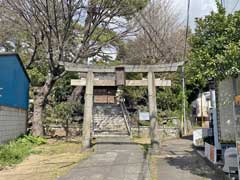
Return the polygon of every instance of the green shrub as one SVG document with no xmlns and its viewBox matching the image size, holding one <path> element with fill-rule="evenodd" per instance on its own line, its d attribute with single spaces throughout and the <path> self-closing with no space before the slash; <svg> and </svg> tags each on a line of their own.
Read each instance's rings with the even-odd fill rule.
<svg viewBox="0 0 240 180">
<path fill-rule="evenodd" d="M 47 143 L 46 139 L 45 139 L 42 137 L 35 137 L 31 135 L 25 135 L 15 141 L 23 144 L 25 144 L 40 145 L 45 144 Z"/>
<path fill-rule="evenodd" d="M 45 144 L 46 142 L 46 140 L 44 138 L 40 137 L 34 137 L 30 135 L 29 136 L 25 135 L 21 137 L 14 141 L 12 141 L 5 145 L 1 145 L 0 148 L 0 167 L 6 166 L 19 163 L 32 153 L 34 153 L 34 151 L 32 149 L 33 147 L 38 145 Z"/>
<path fill-rule="evenodd" d="M 82 114 L 83 114 L 84 108 L 85 107 L 81 104 L 77 102 L 62 102 L 60 103 L 54 103 L 54 105 L 52 107 L 48 106 L 46 110 L 44 124 L 48 125 L 53 123 L 54 124 L 60 124 L 65 125 L 68 119 L 70 123 L 72 121 L 74 116 L 78 116 Z"/>
<path fill-rule="evenodd" d="M 139 126 L 150 126 L 150 121 L 139 121 Z"/>
</svg>

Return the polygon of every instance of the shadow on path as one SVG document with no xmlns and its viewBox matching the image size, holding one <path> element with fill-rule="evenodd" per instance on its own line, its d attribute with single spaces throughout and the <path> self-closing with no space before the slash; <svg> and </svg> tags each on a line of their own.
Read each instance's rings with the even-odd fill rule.
<svg viewBox="0 0 240 180">
<path fill-rule="evenodd" d="M 193 141 L 193 135 L 189 135 L 187 136 L 183 136 L 181 139 L 192 141 Z"/>
<path fill-rule="evenodd" d="M 207 179 L 218 180 L 224 180 L 225 178 L 218 174 L 212 169 L 208 165 L 208 164 L 204 162 L 205 161 L 194 152 L 193 151 L 190 155 L 186 156 L 181 156 L 170 158 L 172 157 L 168 158 L 165 159 L 167 163 L 171 166 L 174 166 L 176 169 L 181 171 L 182 172 L 188 172 L 193 175 L 199 176 L 199 178 L 202 177 L 202 179 L 207 178 Z M 191 177 L 189 174 L 189 178 Z"/>
<path fill-rule="evenodd" d="M 182 180 L 180 179 L 189 180 L 201 180 L 205 179 L 218 180 L 224 180 L 226 176 L 223 176 L 217 172 L 211 167 L 209 165 L 203 158 L 198 155 L 192 145 L 191 136 L 180 139 L 171 140 L 163 142 L 163 146 L 161 147 L 161 151 L 160 156 L 156 156 L 158 164 L 158 178 L 161 180 Z"/>
</svg>

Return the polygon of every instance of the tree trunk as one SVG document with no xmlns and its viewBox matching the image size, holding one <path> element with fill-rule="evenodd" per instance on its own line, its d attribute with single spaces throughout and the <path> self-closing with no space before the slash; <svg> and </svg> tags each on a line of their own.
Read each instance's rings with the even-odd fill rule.
<svg viewBox="0 0 240 180">
<path fill-rule="evenodd" d="M 81 95 L 83 90 L 83 87 L 79 86 L 77 87 L 75 87 L 71 95 L 68 100 L 68 101 L 73 102 L 80 101 L 82 97 Z"/>
<path fill-rule="evenodd" d="M 36 95 L 34 102 L 34 108 L 32 124 L 32 132 L 33 136 L 42 136 L 43 134 L 43 126 L 42 121 L 43 117 L 44 105 L 43 107 L 44 101 L 44 97 L 38 94 L 39 95 Z"/>
<path fill-rule="evenodd" d="M 37 91 L 35 96 L 34 103 L 34 108 L 32 124 L 32 132 L 33 136 L 42 136 L 43 134 L 43 122 L 42 124 L 44 110 L 47 103 L 47 98 L 54 85 L 56 81 L 50 76 L 43 86 Z"/>
</svg>

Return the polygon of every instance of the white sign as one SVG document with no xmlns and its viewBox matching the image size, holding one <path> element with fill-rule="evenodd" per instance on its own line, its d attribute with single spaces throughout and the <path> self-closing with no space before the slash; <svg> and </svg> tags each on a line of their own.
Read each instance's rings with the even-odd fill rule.
<svg viewBox="0 0 240 180">
<path fill-rule="evenodd" d="M 146 121 L 150 120 L 150 116 L 149 112 L 139 112 L 139 120 L 142 121 Z"/>
</svg>

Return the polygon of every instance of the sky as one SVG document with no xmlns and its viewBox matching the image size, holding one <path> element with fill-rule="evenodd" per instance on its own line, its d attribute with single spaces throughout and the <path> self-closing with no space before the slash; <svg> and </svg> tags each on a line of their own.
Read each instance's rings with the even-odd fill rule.
<svg viewBox="0 0 240 180">
<path fill-rule="evenodd" d="M 195 23 L 195 18 L 200 17 L 204 17 L 204 16 L 209 14 L 212 11 L 216 11 L 217 9 L 216 4 L 216 0 L 191 0 L 190 13 L 190 25 L 194 33 Z M 173 4 L 173 6 L 179 14 L 180 18 L 179 16 L 180 21 L 186 23 L 187 11 L 187 4 L 188 0 L 172 0 Z M 224 4 L 224 6 L 227 10 L 228 13 L 230 13 L 240 9 L 240 0 L 223 0 Z M 110 56 L 112 56 L 114 60 L 116 57 L 116 53 L 115 55 L 116 50 L 112 50 L 112 52 L 109 51 L 109 53 L 114 53 Z M 151 0 L 154 1 L 159 1 L 157 0 Z"/>
<path fill-rule="evenodd" d="M 217 10 L 215 0 L 191 0 L 190 15 L 190 25 L 194 30 L 195 25 L 195 21 L 194 23 L 196 17 L 202 17 L 209 14 L 211 11 L 215 11 Z M 174 5 L 181 15 L 180 19 L 186 21 L 187 1 L 189 0 L 173 0 Z M 240 9 L 240 1 L 238 0 L 223 0 L 224 5 L 227 10 L 228 13 L 230 13 Z"/>
</svg>

